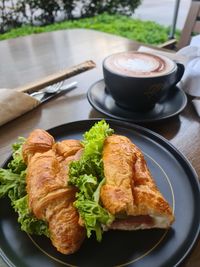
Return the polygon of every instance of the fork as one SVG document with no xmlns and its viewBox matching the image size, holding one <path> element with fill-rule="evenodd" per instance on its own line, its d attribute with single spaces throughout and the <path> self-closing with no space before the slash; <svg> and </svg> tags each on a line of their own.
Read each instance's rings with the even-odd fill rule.
<svg viewBox="0 0 200 267">
<path fill-rule="evenodd" d="M 37 92 L 34 92 L 30 94 L 32 97 L 37 96 L 41 94 L 47 93 L 51 94 L 55 93 L 60 89 L 64 82 L 65 81 L 61 81 L 57 83 L 56 83 L 45 88 Z"/>
<path fill-rule="evenodd" d="M 35 97 L 46 94 L 56 94 L 62 91 L 63 91 L 74 88 L 75 86 L 76 88 L 77 82 L 75 81 L 70 83 L 66 85 L 65 84 L 62 88 L 63 81 L 62 84 L 58 83 L 52 86 L 50 86 L 46 88 L 44 88 L 44 89 L 37 92 L 35 92 L 31 94 L 29 94 L 33 97 Z"/>
</svg>

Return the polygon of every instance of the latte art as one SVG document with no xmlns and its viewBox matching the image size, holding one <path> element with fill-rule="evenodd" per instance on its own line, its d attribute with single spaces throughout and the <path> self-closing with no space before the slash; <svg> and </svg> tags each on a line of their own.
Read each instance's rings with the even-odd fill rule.
<svg viewBox="0 0 200 267">
<path fill-rule="evenodd" d="M 150 77 L 161 76 L 170 72 L 175 68 L 175 63 L 166 57 L 154 55 L 148 53 L 140 52 L 122 52 L 124 53 L 120 53 L 112 55 L 105 60 L 105 66 L 112 71 L 123 75 L 135 77 Z"/>
</svg>

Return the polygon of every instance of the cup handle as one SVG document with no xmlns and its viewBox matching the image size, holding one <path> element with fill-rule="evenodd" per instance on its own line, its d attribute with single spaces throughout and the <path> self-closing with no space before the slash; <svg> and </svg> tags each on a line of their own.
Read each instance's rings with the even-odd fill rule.
<svg viewBox="0 0 200 267">
<path fill-rule="evenodd" d="M 170 86 L 172 87 L 176 86 L 176 85 L 181 79 L 184 73 L 185 69 L 184 65 L 180 63 L 176 63 L 177 65 L 176 79 L 175 82 Z"/>
<path fill-rule="evenodd" d="M 177 76 L 175 84 L 177 84 L 181 79 L 184 73 L 185 69 L 184 65 L 180 63 L 177 63 Z"/>
<path fill-rule="evenodd" d="M 176 63 L 177 65 L 176 78 L 175 82 L 171 85 L 171 88 L 175 87 L 176 85 L 181 79 L 184 73 L 185 69 L 184 65 L 180 63 Z M 160 102 L 165 100 L 166 96 L 165 94 L 161 99 L 161 100 Z"/>
</svg>

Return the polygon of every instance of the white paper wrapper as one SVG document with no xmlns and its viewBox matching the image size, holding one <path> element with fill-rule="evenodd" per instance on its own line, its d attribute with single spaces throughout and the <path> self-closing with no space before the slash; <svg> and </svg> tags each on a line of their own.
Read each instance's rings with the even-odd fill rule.
<svg viewBox="0 0 200 267">
<path fill-rule="evenodd" d="M 179 50 L 177 53 L 177 55 L 182 55 L 186 57 L 187 57 L 187 61 L 185 65 L 185 71 L 183 76 L 180 82 L 179 86 L 188 94 L 192 96 L 199 97 L 200 95 L 200 47 L 190 46 L 188 46 L 184 48 Z"/>
<path fill-rule="evenodd" d="M 195 46 L 191 44 L 191 45 L 184 48 L 178 51 L 177 54 L 187 56 L 187 61 L 185 67 L 185 72 L 181 80 L 179 85 L 187 94 L 192 96 L 195 97 L 200 97 L 200 46 Z M 199 117 L 200 115 L 200 100 L 198 99 L 194 99 L 193 98 L 192 103 L 198 115 Z"/>
<path fill-rule="evenodd" d="M 199 117 L 200 115 L 200 100 L 198 99 L 193 99 L 192 102 L 195 109 L 198 115 Z"/>
<path fill-rule="evenodd" d="M 194 35 L 191 39 L 190 46 L 198 46 L 196 47 L 200 46 L 200 34 L 196 34 L 198 35 Z"/>
<path fill-rule="evenodd" d="M 0 89 L 0 126 L 16 118 L 34 108 L 38 105 L 40 104 L 40 102 L 32 97 L 24 93 L 19 92 L 11 89 Z"/>
</svg>

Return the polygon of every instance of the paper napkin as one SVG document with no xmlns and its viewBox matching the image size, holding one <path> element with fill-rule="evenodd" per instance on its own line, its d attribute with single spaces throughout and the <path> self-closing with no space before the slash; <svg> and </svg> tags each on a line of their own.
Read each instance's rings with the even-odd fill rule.
<svg viewBox="0 0 200 267">
<path fill-rule="evenodd" d="M 12 120 L 16 118 L 39 105 L 40 103 L 39 101 L 32 97 L 27 94 L 23 93 L 10 89 L 0 89 L 0 126 L 6 123 L 7 122 Z"/>
<path fill-rule="evenodd" d="M 182 55 L 186 57 L 187 57 L 187 61 L 185 65 L 185 71 L 183 76 L 180 82 L 179 86 L 188 94 L 193 96 L 198 97 L 200 96 L 200 47 L 190 46 L 188 46 L 181 49 L 177 52 L 177 55 Z"/>
</svg>

